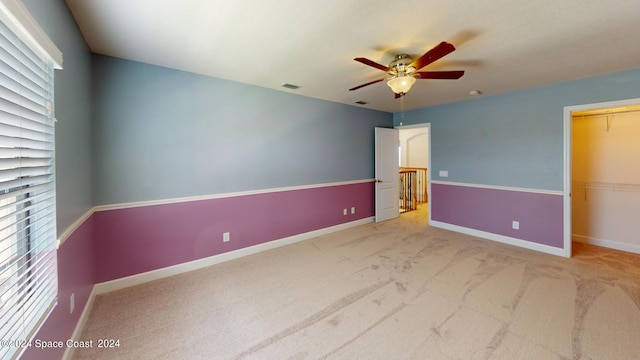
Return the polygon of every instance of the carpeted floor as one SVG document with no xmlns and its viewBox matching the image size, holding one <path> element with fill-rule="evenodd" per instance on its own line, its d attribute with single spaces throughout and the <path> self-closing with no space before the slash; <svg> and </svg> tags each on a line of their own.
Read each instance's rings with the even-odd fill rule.
<svg viewBox="0 0 640 360">
<path fill-rule="evenodd" d="M 425 208 L 386 222 L 369 224 L 188 273 L 98 296 L 82 336 L 83 340 L 118 339 L 121 347 L 112 349 L 77 349 L 72 359 L 513 359 L 638 359 L 640 355 L 640 256 L 581 244 L 574 244 L 574 256 L 569 259 L 539 253 L 426 226 Z"/>
</svg>

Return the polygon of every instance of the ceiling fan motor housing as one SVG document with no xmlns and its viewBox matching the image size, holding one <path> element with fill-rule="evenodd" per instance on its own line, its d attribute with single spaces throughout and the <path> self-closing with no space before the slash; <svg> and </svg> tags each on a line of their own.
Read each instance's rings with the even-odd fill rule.
<svg viewBox="0 0 640 360">
<path fill-rule="evenodd" d="M 396 56 L 396 58 L 390 63 L 388 67 L 389 69 L 388 74 L 394 77 L 399 76 L 399 77 L 403 76 L 410 75 L 416 71 L 415 67 L 411 66 L 413 59 L 406 54 L 401 54 Z"/>
</svg>

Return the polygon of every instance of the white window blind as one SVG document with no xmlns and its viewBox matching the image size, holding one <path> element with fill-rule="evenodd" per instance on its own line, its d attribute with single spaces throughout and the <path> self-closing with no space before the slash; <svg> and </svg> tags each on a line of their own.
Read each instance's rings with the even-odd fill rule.
<svg viewBox="0 0 640 360">
<path fill-rule="evenodd" d="M 30 340 L 39 325 L 55 304 L 57 293 L 56 221 L 54 162 L 53 62 L 42 54 L 41 50 L 26 42 L 23 28 L 8 16 L 5 8 L 0 8 L 3 12 L 0 20 L 0 283 L 0 359 L 16 358 L 24 348 L 20 346 Z"/>
</svg>

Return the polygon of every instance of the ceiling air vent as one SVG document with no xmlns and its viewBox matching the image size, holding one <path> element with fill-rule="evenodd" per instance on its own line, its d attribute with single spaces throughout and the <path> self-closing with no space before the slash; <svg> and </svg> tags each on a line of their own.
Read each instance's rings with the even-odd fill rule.
<svg viewBox="0 0 640 360">
<path fill-rule="evenodd" d="M 286 83 L 282 85 L 282 87 L 293 90 L 297 90 L 300 86 L 295 85 Z"/>
</svg>

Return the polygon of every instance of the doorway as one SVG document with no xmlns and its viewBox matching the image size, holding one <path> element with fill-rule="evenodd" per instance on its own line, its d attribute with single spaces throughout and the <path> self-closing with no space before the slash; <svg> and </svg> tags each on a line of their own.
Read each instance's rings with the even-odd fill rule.
<svg viewBox="0 0 640 360">
<path fill-rule="evenodd" d="M 399 161 L 401 173 L 401 182 L 402 184 L 403 172 L 409 172 L 410 178 L 414 184 L 415 191 L 412 195 L 411 202 L 417 203 L 415 209 L 422 213 L 428 213 L 430 204 L 429 200 L 430 188 L 430 175 L 428 170 L 430 166 L 430 123 L 395 127 L 399 130 Z M 403 204 L 407 199 L 401 199 L 401 209 Z M 425 214 L 425 221 L 428 221 L 428 216 Z M 401 198 L 402 198 L 402 188 L 401 191 Z"/>
<path fill-rule="evenodd" d="M 640 169 L 635 165 L 640 157 L 640 147 L 637 140 L 640 136 L 640 99 L 626 100 L 577 106 L 565 108 L 565 245 L 567 239 L 599 246 L 636 253 L 640 253 L 640 241 L 637 237 L 640 227 L 636 218 L 640 210 Z"/>
</svg>

